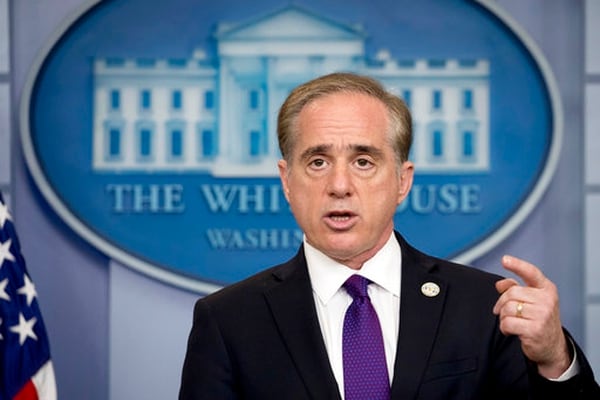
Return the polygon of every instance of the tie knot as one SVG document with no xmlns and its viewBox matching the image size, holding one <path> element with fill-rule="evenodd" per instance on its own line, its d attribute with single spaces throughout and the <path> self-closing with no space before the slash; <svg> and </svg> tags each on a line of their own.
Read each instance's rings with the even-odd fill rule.
<svg viewBox="0 0 600 400">
<path fill-rule="evenodd" d="M 347 292 L 353 299 L 362 298 L 368 297 L 367 290 L 368 285 L 371 281 L 359 275 L 353 275 L 346 280 L 343 286 Z"/>
</svg>

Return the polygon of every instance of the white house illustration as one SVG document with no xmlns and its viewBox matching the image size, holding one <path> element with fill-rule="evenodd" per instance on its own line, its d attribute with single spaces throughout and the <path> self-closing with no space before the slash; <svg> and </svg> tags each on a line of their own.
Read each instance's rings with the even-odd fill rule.
<svg viewBox="0 0 600 400">
<path fill-rule="evenodd" d="M 420 173 L 452 173 L 459 174 L 482 173 L 489 170 L 489 62 L 484 59 L 465 60 L 447 59 L 396 59 L 385 49 L 370 57 L 365 54 L 366 33 L 361 27 L 342 24 L 295 6 L 290 6 L 260 18 L 237 24 L 219 23 L 215 32 L 217 59 L 209 59 L 203 50 L 197 49 L 189 59 L 98 58 L 94 62 L 93 168 L 97 172 L 143 173 L 158 172 L 203 172 L 218 176 L 277 176 L 276 161 L 280 158 L 276 135 L 276 117 L 279 107 L 293 87 L 317 76 L 336 71 L 352 71 L 374 77 L 406 101 L 413 114 L 414 144 L 411 157 Z"/>
</svg>

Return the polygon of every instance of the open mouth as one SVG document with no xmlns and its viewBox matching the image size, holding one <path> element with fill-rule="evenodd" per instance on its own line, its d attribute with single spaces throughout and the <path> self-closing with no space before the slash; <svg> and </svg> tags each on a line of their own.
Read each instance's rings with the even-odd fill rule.
<svg viewBox="0 0 600 400">
<path fill-rule="evenodd" d="M 356 216 L 357 215 L 349 211 L 334 211 L 326 214 L 326 220 L 329 227 L 338 230 L 343 230 L 351 228 L 354 223 Z"/>
<path fill-rule="evenodd" d="M 329 213 L 328 218 L 329 218 L 334 221 L 338 221 L 340 222 L 350 220 L 353 215 L 349 212 L 331 212 L 333 213 Z"/>
</svg>

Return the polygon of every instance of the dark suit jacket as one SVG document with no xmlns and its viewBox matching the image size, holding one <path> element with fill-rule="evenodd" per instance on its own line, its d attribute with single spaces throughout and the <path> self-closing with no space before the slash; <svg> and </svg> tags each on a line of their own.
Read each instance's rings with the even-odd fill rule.
<svg viewBox="0 0 600 400">
<path fill-rule="evenodd" d="M 534 366 L 528 365 L 517 338 L 504 336 L 498 329 L 498 319 L 491 312 L 498 295 L 493 284 L 501 277 L 425 255 L 409 245 L 396 233 L 402 252 L 402 272 L 399 335 L 391 394 L 393 399 L 524 399 L 531 398 L 600 399 L 600 391 L 583 353 L 577 348 L 581 371 L 579 375 L 565 383 L 552 383 L 536 375 Z M 329 363 L 316 312 L 304 253 L 301 249 L 293 259 L 199 300 L 195 306 L 193 323 L 184 364 L 179 398 L 183 400 L 200 399 L 340 399 L 336 382 Z M 442 289 L 437 297 L 425 297 L 420 290 L 425 282 L 435 282 Z"/>
</svg>

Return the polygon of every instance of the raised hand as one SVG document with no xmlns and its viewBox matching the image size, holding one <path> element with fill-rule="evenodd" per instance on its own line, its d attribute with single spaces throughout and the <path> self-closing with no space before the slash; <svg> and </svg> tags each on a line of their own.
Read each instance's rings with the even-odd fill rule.
<svg viewBox="0 0 600 400">
<path fill-rule="evenodd" d="M 506 335 L 517 335 L 521 342 L 523 352 L 529 359 L 537 364 L 539 374 L 547 378 L 557 378 L 567 370 L 572 361 L 569 352 L 566 338 L 561 325 L 558 292 L 555 284 L 546 277 L 536 266 L 520 259 L 510 256 L 503 256 L 502 261 L 503 267 L 512 272 L 522 279 L 523 285 L 519 284 L 515 279 L 509 278 L 501 280 L 496 283 L 496 288 L 501 295 L 495 305 L 492 312 L 500 317 L 500 330 Z"/>
</svg>

